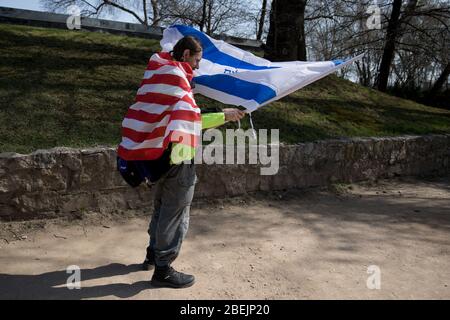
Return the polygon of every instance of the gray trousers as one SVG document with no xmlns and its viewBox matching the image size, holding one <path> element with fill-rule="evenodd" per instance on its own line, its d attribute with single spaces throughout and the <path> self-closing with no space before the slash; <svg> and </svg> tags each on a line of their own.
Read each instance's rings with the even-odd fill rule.
<svg viewBox="0 0 450 320">
<path fill-rule="evenodd" d="M 197 181 L 194 164 L 186 164 L 174 165 L 155 185 L 154 212 L 148 230 L 150 238 L 150 248 L 155 252 L 155 262 L 156 266 L 168 266 L 175 260 L 179 253 L 181 248 L 182 242 L 187 232 L 189 224 L 189 216 L 190 208 L 194 193 L 195 185 Z"/>
</svg>

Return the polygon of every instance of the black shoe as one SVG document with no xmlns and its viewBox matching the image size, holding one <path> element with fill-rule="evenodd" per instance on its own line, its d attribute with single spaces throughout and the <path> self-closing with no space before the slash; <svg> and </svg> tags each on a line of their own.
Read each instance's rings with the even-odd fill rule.
<svg viewBox="0 0 450 320">
<path fill-rule="evenodd" d="M 152 251 L 148 246 L 147 250 L 147 254 L 145 259 L 142 265 L 143 270 L 147 271 L 153 269 L 155 265 L 155 257 L 153 249 Z"/>
<path fill-rule="evenodd" d="M 165 268 L 156 267 L 151 282 L 152 286 L 158 287 L 181 288 L 186 288 L 191 286 L 194 284 L 195 280 L 194 276 L 182 273 L 175 270 L 171 267 L 163 267 Z"/>
</svg>

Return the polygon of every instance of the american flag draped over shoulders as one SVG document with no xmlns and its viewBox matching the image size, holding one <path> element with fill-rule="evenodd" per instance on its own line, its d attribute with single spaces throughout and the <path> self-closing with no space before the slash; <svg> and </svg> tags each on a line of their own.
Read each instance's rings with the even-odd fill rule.
<svg viewBox="0 0 450 320">
<path fill-rule="evenodd" d="M 134 103 L 129 109 L 122 123 L 122 141 L 118 148 L 118 156 L 126 161 L 137 160 L 154 160 L 159 158 L 167 148 L 170 143 L 179 143 L 195 148 L 199 142 L 201 131 L 201 112 L 194 99 L 190 84 L 193 77 L 193 71 L 188 63 L 174 61 L 170 54 L 166 52 L 161 52 L 153 55 L 150 59 Z"/>
</svg>

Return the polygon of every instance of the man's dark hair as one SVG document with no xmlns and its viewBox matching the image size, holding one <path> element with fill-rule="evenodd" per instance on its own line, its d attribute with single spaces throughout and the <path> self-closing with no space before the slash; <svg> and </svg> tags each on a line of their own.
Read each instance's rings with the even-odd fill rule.
<svg viewBox="0 0 450 320">
<path fill-rule="evenodd" d="M 202 51 L 202 46 L 200 41 L 196 38 L 192 36 L 186 36 L 179 40 L 174 47 L 173 51 L 171 51 L 173 58 L 177 61 L 181 61 L 183 54 L 186 49 L 189 49 L 191 55 Z"/>
</svg>

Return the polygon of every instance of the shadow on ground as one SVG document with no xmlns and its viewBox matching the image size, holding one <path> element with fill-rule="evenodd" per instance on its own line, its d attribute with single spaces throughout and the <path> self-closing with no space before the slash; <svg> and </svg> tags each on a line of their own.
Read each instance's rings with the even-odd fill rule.
<svg viewBox="0 0 450 320">
<path fill-rule="evenodd" d="M 74 300 L 106 297 L 111 296 L 115 296 L 121 298 L 129 298 L 134 296 L 144 290 L 153 289 L 149 281 L 141 281 L 130 284 L 124 283 L 118 283 L 87 287 L 69 290 L 66 286 L 70 275 L 64 270 L 45 273 L 37 275 L 18 275 L 0 274 L 0 299 L 36 299 L 43 300 L 54 299 L 63 300 L 67 299 Z M 90 280 L 127 275 L 131 273 L 142 271 L 141 264 L 124 265 L 115 263 L 97 267 L 92 269 L 82 269 L 81 272 L 83 282 Z"/>
</svg>

